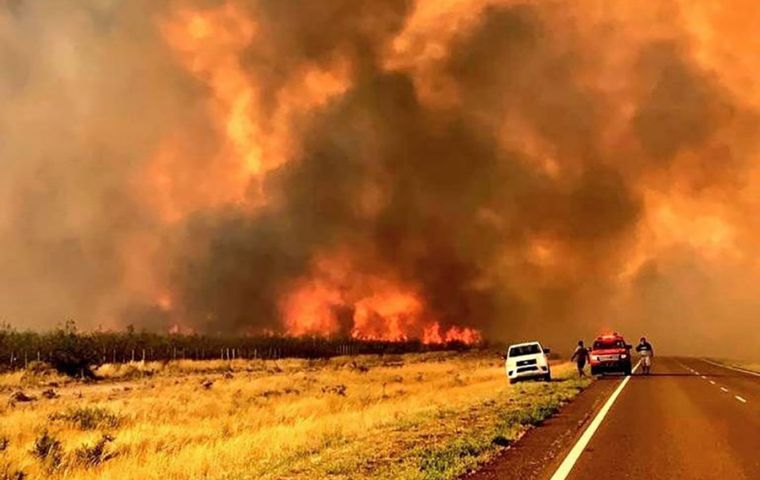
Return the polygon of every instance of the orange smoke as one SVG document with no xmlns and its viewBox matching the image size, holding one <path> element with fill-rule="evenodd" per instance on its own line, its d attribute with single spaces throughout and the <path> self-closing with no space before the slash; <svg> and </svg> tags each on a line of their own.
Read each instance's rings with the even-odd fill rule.
<svg viewBox="0 0 760 480">
<path fill-rule="evenodd" d="M 202 11 L 180 10 L 161 23 L 161 29 L 166 41 L 176 53 L 177 61 L 211 91 L 206 107 L 212 125 L 222 142 L 213 162 L 218 168 L 187 172 L 186 157 L 192 151 L 190 146 L 198 139 L 188 138 L 181 132 L 167 139 L 156 157 L 148 176 L 165 195 L 163 207 L 170 219 L 176 219 L 199 207 L 225 203 L 242 203 L 246 201 L 246 192 L 252 176 L 262 172 L 262 136 L 256 116 L 258 111 L 256 100 L 259 94 L 241 62 L 241 53 L 255 39 L 256 24 L 234 4 L 230 3 L 221 7 Z"/>
<path fill-rule="evenodd" d="M 180 65 L 210 91 L 205 110 L 220 140 L 220 145 L 210 162 L 216 167 L 188 171 L 186 158 L 191 156 L 195 139 L 178 132 L 166 139 L 146 172 L 147 184 L 152 187 L 151 203 L 165 222 L 173 223 L 202 208 L 231 204 L 253 211 L 270 201 L 259 186 L 266 174 L 297 155 L 300 147 L 298 137 L 292 131 L 294 123 L 349 88 L 351 81 L 351 64 L 340 55 L 319 64 L 304 63 L 279 89 L 273 98 L 263 98 L 258 71 L 245 65 L 245 56 L 255 50 L 258 56 L 279 55 L 268 51 L 267 39 L 260 35 L 255 11 L 236 2 L 228 2 L 216 7 L 204 9 L 179 8 L 160 21 L 161 31 Z M 423 297 L 413 288 L 391 280 L 389 276 L 354 273 L 342 253 L 331 256 L 320 256 L 315 262 L 317 273 L 294 281 L 279 301 L 283 330 L 290 335 L 349 335 L 356 339 L 401 341 L 418 338 L 426 343 L 462 342 L 473 343 L 480 341 L 480 333 L 473 329 L 453 326 L 443 327 L 428 314 Z M 372 190 L 368 189 L 365 204 L 372 204 Z"/>
<path fill-rule="evenodd" d="M 750 125 L 755 121 L 737 114 L 744 103 L 756 109 L 760 99 L 756 81 L 760 57 L 751 38 L 757 15 L 720 1 L 708 7 L 677 0 L 663 4 L 621 3 L 607 6 L 591 0 L 546 9 L 540 3 L 507 0 L 418 0 L 398 28 L 378 29 L 389 34 L 363 37 L 376 18 L 356 17 L 357 28 L 340 30 L 352 22 L 328 15 L 330 23 L 322 25 L 308 18 L 295 27 L 313 26 L 329 38 L 329 55 L 302 54 L 313 46 L 312 27 L 280 44 L 256 3 L 231 0 L 203 7 L 179 0 L 157 20 L 174 64 L 200 93 L 188 114 L 197 130 L 187 131 L 186 124 L 169 126 L 134 179 L 147 209 L 161 226 L 181 226 L 194 213 L 231 207 L 253 217 L 283 193 L 262 186 L 289 163 L 313 161 L 302 154 L 302 125 L 333 108 L 332 100 L 350 97 L 355 86 L 363 97 L 384 99 L 381 90 L 367 90 L 358 71 L 363 43 L 377 46 L 377 70 L 369 73 L 379 78 L 397 73 L 411 84 L 420 109 L 435 114 L 459 114 L 464 123 L 492 131 L 496 145 L 504 153 L 520 152 L 514 160 L 529 185 L 514 185 L 497 174 L 503 164 L 485 165 L 503 185 L 482 186 L 506 192 L 526 188 L 527 195 L 500 200 L 497 196 L 480 197 L 479 186 L 456 193 L 467 203 L 481 202 L 470 224 L 457 223 L 456 232 L 485 227 L 489 241 L 478 242 L 479 231 L 461 237 L 445 232 L 463 245 L 451 255 L 470 259 L 478 276 L 463 283 L 463 289 L 490 288 L 494 297 L 510 294 L 521 304 L 514 321 L 539 326 L 548 315 L 565 319 L 583 318 L 585 309 L 632 311 L 607 292 L 609 284 L 624 291 L 642 287 L 648 270 L 688 285 L 690 276 L 666 271 L 674 250 L 686 250 L 712 268 L 733 263 L 745 266 L 752 280 L 760 271 L 754 253 L 760 170 Z M 281 330 L 289 335 L 349 336 L 358 339 L 401 341 L 418 339 L 425 343 L 479 342 L 480 330 L 450 323 L 436 314 L 421 281 L 400 273 L 386 262 L 345 253 L 339 244 L 304 258 L 311 268 L 275 277 Z M 340 200 L 355 204 L 358 216 L 370 223 L 386 209 L 394 169 L 373 157 L 382 151 L 382 128 L 396 128 L 397 118 L 385 124 L 378 104 L 347 99 L 354 119 L 349 126 L 338 123 L 336 157 L 346 156 L 372 177 L 355 197 Z M 184 308 L 158 271 L 162 245 L 154 234 L 125 236 L 123 285 L 135 296 L 150 298 L 165 313 Z M 517 36 L 499 44 L 469 36 L 487 28 L 498 13 L 493 7 L 536 4 L 529 15 L 513 14 L 507 28 L 494 28 L 489 35 L 496 39 L 512 28 Z M 599 205 L 611 199 L 598 195 L 599 186 L 625 192 L 622 207 L 599 210 Z M 429 205 L 449 204 L 449 193 L 422 192 L 431 196 L 423 205 L 421 219 L 439 211 Z M 453 191 L 444 174 L 447 161 L 436 156 L 422 160 L 440 164 L 442 192 Z M 597 183 L 585 185 L 584 174 L 601 170 L 614 172 Z M 680 71 L 680 83 L 661 97 L 653 95 Z M 486 332 L 494 318 L 460 319 L 463 324 L 477 323 Z M 573 289 L 590 278 L 589 302 Z M 710 126 L 697 138 L 681 125 Z M 413 234 L 425 226 L 402 229 L 399 236 Z M 671 100 L 677 92 L 694 90 L 695 94 Z M 684 138 L 669 143 L 669 129 Z M 520 242 L 512 242 L 510 230 L 519 230 Z M 493 250 L 493 257 L 472 253 L 482 249 Z M 451 174 L 465 177 L 473 172 L 465 168 Z M 409 170 L 411 180 L 428 170 Z M 530 221 L 512 211 L 531 211 Z M 441 217 L 459 210 L 440 208 Z M 515 63 L 502 73 L 497 65 Z M 618 224 L 608 219 L 630 215 Z M 421 251 L 434 242 L 422 239 Z"/>
<path fill-rule="evenodd" d="M 200 160 L 197 166 L 189 165 L 188 159 L 197 156 L 198 143 L 210 141 L 188 132 L 178 131 L 166 138 L 146 170 L 144 182 L 151 187 L 151 205 L 166 222 L 175 222 L 200 209 L 232 204 L 241 207 L 252 209 L 268 202 L 260 185 L 265 174 L 281 165 L 299 152 L 298 137 L 291 132 L 292 125 L 312 110 L 325 104 L 330 98 L 345 91 L 349 85 L 350 66 L 338 56 L 328 66 L 304 64 L 295 75 L 282 85 L 274 98 L 268 98 L 259 86 L 262 82 L 257 72 L 245 65 L 245 58 L 256 45 L 256 51 L 266 55 L 266 39 L 257 36 L 257 23 L 252 12 L 235 2 L 227 2 L 217 7 L 204 9 L 179 8 L 160 21 L 159 26 L 166 42 L 173 51 L 177 62 L 211 93 L 202 107 L 212 129 L 209 135 L 219 143 L 208 158 Z M 267 101 L 275 106 L 265 108 Z"/>
</svg>

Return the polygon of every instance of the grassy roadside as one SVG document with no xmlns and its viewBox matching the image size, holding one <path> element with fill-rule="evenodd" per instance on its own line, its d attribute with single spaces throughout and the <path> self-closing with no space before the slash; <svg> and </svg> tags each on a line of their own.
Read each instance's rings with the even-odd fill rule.
<svg viewBox="0 0 760 480">
<path fill-rule="evenodd" d="M 24 472 L 28 478 L 108 479 L 125 478 L 188 479 L 192 478 L 235 479 L 325 478 L 348 479 L 451 479 L 479 465 L 551 414 L 588 384 L 589 380 L 577 380 L 569 364 L 555 365 L 553 383 L 527 382 L 509 387 L 504 377 L 502 362 L 493 355 L 480 353 L 434 353 L 385 356 L 340 357 L 324 361 L 289 360 L 285 361 L 184 362 L 106 367 L 99 372 L 106 380 L 93 384 L 64 383 L 43 374 L 0 376 L 0 389 L 7 398 L 22 390 L 35 401 L 0 403 L 0 479 L 13 478 L 14 472 Z"/>
<path fill-rule="evenodd" d="M 760 363 L 756 362 L 743 361 L 739 361 L 727 359 L 709 359 L 715 362 L 725 365 L 739 368 L 760 373 Z"/>
<path fill-rule="evenodd" d="M 760 363 L 739 363 L 738 366 L 745 369 L 760 373 Z"/>
</svg>

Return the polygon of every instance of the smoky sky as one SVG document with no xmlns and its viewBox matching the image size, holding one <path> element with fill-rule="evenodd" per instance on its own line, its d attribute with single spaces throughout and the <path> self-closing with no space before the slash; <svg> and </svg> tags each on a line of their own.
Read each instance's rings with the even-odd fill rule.
<svg viewBox="0 0 760 480">
<path fill-rule="evenodd" d="M 249 202 L 198 202 L 170 222 L 161 219 L 145 181 L 157 152 L 166 138 L 181 138 L 183 147 L 172 159 L 170 173 L 189 195 L 199 192 L 227 166 L 216 153 L 224 148 L 224 133 L 210 118 L 208 103 L 215 97 L 207 78 L 187 70 L 163 36 L 160 25 L 176 10 L 214 11 L 227 5 L 217 1 L 87 1 L 65 6 L 21 0 L 0 8 L 0 318 L 22 327 L 44 328 L 71 317 L 87 327 L 127 325 L 163 330 L 176 321 L 202 332 L 279 332 L 282 328 L 279 300 L 295 280 L 312 274 L 314 258 L 333 251 L 351 251 L 351 271 L 368 276 L 390 271 L 396 281 L 418 289 L 428 314 L 444 324 L 476 327 L 490 340 L 540 336 L 557 343 L 619 327 L 632 336 L 649 332 L 676 351 L 690 352 L 717 336 L 743 355 L 754 342 L 746 336 L 760 307 L 745 286 L 756 273 L 706 256 L 682 241 L 657 250 L 621 277 L 635 256 L 652 209 L 648 191 L 663 192 L 677 184 L 680 197 L 741 204 L 734 192 L 747 182 L 752 163 L 754 108 L 741 102 L 699 58 L 680 14 L 660 21 L 666 34 L 638 34 L 643 27 L 618 12 L 591 16 L 579 5 L 472 2 L 473 20 L 440 38 L 445 52 L 423 69 L 388 66 L 387 57 L 422 5 L 410 1 L 338 0 L 306 2 L 286 0 L 227 2 L 254 20 L 257 38 L 234 53 L 235 63 L 256 89 L 256 109 L 265 133 L 285 128 L 296 152 L 286 161 L 264 160 L 276 166 L 249 181 Z M 320 105 L 277 125 L 274 119 L 286 92 L 307 66 L 328 69 L 338 60 L 348 66 L 346 87 Z M 446 85 L 437 104 L 422 92 L 421 77 Z M 157 304 L 154 289 L 170 292 L 171 308 Z M 673 337 L 672 328 L 690 332 L 693 343 Z"/>
</svg>

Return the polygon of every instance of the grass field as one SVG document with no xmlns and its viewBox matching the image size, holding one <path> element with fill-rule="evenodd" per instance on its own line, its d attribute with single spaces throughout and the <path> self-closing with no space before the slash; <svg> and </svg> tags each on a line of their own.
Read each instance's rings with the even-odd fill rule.
<svg viewBox="0 0 760 480">
<path fill-rule="evenodd" d="M 743 361 L 739 361 L 722 359 L 717 361 L 726 365 L 733 366 L 751 371 L 760 372 L 760 362 Z"/>
<path fill-rule="evenodd" d="M 751 371 L 760 372 L 760 362 L 747 360 L 740 360 L 725 358 L 709 358 L 707 359 L 721 364 Z"/>
<path fill-rule="evenodd" d="M 232 361 L 181 362 L 101 366 L 98 374 L 104 379 L 86 385 L 43 372 L 18 372 L 0 376 L 0 389 L 8 400 L 0 405 L 0 479 L 29 478 L 110 479 L 123 478 L 198 479 L 366 478 L 409 479 L 453 478 L 482 462 L 558 409 L 560 405 L 578 393 L 589 381 L 575 379 L 569 364 L 554 365 L 555 382 L 527 382 L 509 387 L 504 377 L 502 362 L 495 354 L 439 352 L 425 354 L 343 357 L 328 360 Z M 31 401 L 18 397 L 21 390 Z"/>
</svg>

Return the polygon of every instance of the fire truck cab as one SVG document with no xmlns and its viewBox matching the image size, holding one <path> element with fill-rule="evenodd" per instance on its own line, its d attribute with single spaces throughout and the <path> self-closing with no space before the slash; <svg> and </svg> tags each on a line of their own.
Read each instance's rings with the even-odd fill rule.
<svg viewBox="0 0 760 480">
<path fill-rule="evenodd" d="M 619 372 L 625 375 L 631 375 L 632 371 L 631 355 L 630 353 L 632 346 L 626 343 L 622 335 L 616 333 L 601 335 L 597 337 L 593 343 L 590 354 L 591 375 L 601 374 L 611 372 Z"/>
</svg>

